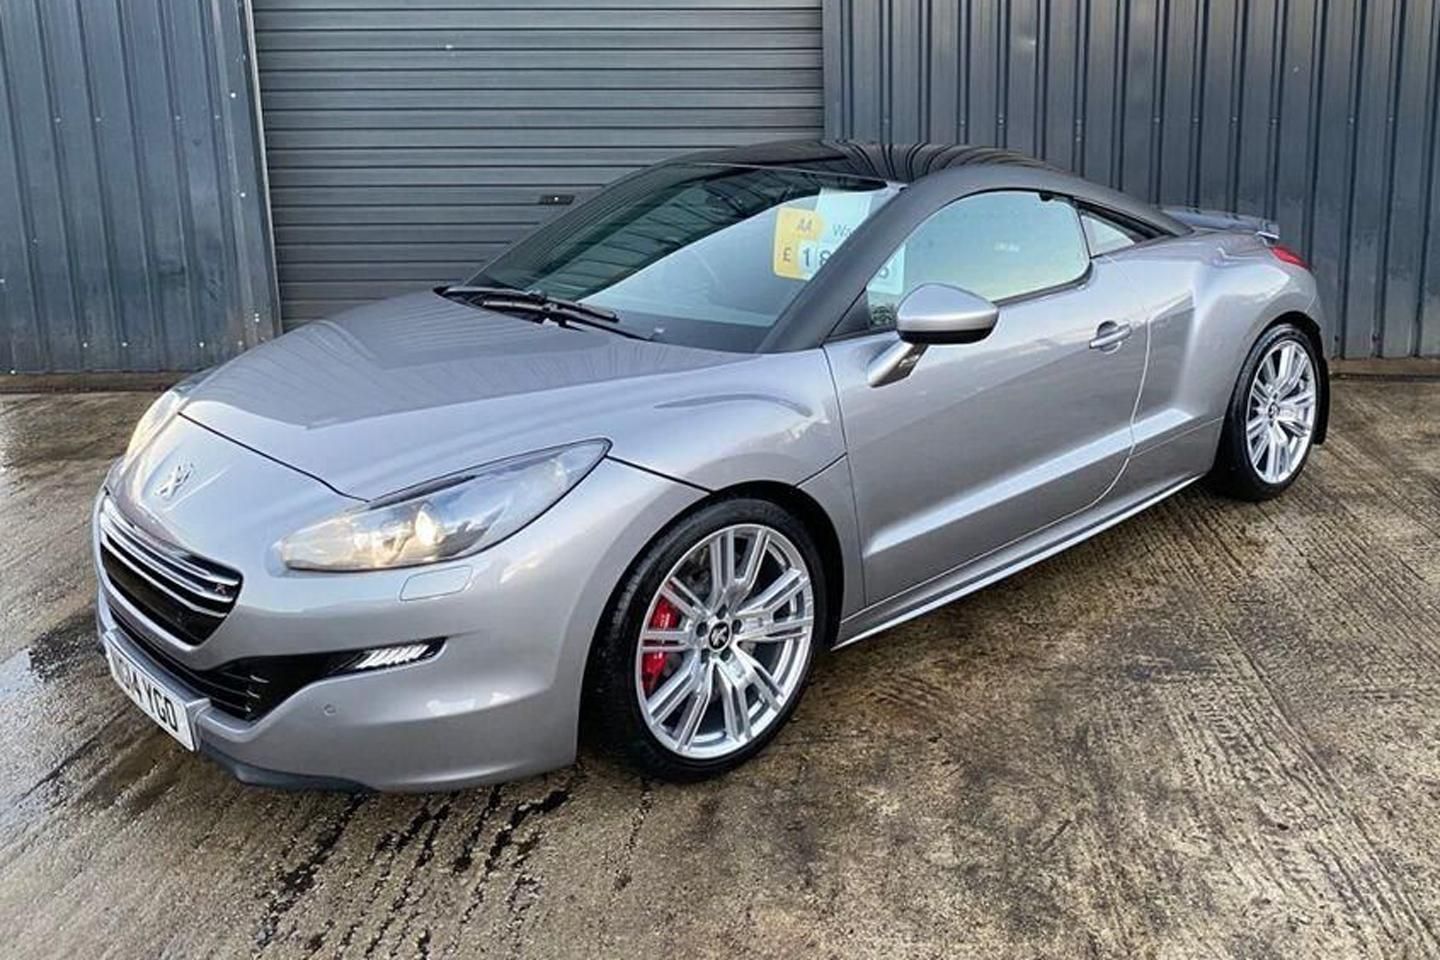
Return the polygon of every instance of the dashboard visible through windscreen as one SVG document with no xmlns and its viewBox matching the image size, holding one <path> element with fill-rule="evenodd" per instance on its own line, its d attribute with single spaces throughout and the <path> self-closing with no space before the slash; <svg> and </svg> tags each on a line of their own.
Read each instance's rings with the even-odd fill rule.
<svg viewBox="0 0 1440 960">
<path fill-rule="evenodd" d="M 741 352 L 754 352 L 793 298 L 860 223 L 892 197 L 896 188 L 881 181 L 805 170 L 677 163 L 654 167 L 623 180 L 550 223 L 491 262 L 470 282 L 535 291 L 612 310 L 624 331 L 665 342 Z"/>
</svg>

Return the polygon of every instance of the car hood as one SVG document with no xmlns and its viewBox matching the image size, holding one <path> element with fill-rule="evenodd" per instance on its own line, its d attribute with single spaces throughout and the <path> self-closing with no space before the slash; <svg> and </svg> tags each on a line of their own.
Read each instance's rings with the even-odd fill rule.
<svg viewBox="0 0 1440 960">
<path fill-rule="evenodd" d="M 220 366 L 193 390 L 180 415 L 253 450 L 317 478 L 344 494 L 367 500 L 505 456 L 601 436 L 612 441 L 611 456 L 702 486 L 761 479 L 798 482 L 842 453 L 832 383 L 821 351 L 747 356 L 643 341 L 585 327 L 560 327 L 462 305 L 427 292 L 364 306 L 303 327 Z"/>
</svg>

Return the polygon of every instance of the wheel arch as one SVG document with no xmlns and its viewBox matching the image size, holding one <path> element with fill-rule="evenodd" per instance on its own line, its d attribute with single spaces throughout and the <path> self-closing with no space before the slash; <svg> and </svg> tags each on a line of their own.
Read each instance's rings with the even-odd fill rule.
<svg viewBox="0 0 1440 960">
<path fill-rule="evenodd" d="M 814 538 L 820 554 L 827 595 L 827 635 L 833 635 L 833 628 L 838 624 L 844 601 L 845 577 L 844 556 L 838 531 L 832 519 L 821 503 L 801 488 L 778 481 L 754 481 L 735 485 L 715 492 L 693 505 L 691 511 L 723 500 L 749 497 L 770 501 L 796 516 Z"/>
<path fill-rule="evenodd" d="M 655 543 L 692 515 L 717 503 L 732 499 L 751 498 L 769 501 L 796 516 L 814 538 L 821 557 L 827 590 L 829 628 L 838 624 L 844 601 L 844 556 L 838 530 L 834 522 L 820 502 L 801 488 L 781 481 L 763 480 L 742 482 L 712 491 L 679 511 L 652 535 L 630 561 L 613 589 L 606 607 L 605 615 L 597 630 L 603 627 L 640 561 Z M 594 643 L 592 639 L 591 650 L 593 655 Z"/>
<path fill-rule="evenodd" d="M 581 686 L 581 706 L 577 718 L 583 739 L 587 716 L 593 716 L 592 696 L 595 691 L 595 674 L 602 631 L 608 629 L 638 566 L 649 551 L 675 527 L 700 511 L 727 500 L 750 498 L 765 500 L 788 511 L 800 521 L 814 538 L 821 560 L 827 593 L 826 635 L 831 638 L 831 643 L 817 646 L 817 651 L 828 649 L 837 634 L 844 597 L 844 562 L 839 532 L 833 520 L 818 500 L 798 487 L 781 481 L 765 480 L 743 482 L 712 491 L 684 507 L 653 533 L 631 559 L 616 582 L 591 635 Z"/>
</svg>

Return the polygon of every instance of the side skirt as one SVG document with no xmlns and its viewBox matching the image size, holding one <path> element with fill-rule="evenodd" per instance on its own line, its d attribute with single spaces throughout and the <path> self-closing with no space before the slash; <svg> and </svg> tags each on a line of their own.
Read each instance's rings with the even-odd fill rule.
<svg viewBox="0 0 1440 960">
<path fill-rule="evenodd" d="M 841 623 L 835 649 L 850 645 L 925 614 L 1049 558 L 1114 526 L 1167 498 L 1200 479 L 1198 474 L 1168 485 L 1149 495 L 1143 494 L 1100 519 L 1071 526 L 1056 538 L 1054 528 L 1043 531 L 1031 539 L 1003 552 L 1006 556 L 991 564 L 980 564 L 958 569 L 891 599 L 861 611 Z"/>
</svg>

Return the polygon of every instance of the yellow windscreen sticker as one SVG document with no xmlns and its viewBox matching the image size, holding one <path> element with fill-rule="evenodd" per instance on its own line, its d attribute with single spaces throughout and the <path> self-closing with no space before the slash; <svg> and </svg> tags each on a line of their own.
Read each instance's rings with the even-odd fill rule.
<svg viewBox="0 0 1440 960">
<path fill-rule="evenodd" d="M 774 234 L 772 270 L 776 276 L 804 281 L 813 275 L 815 268 L 804 261 L 812 257 L 816 243 L 822 235 L 824 227 L 823 218 L 813 210 L 790 207 L 782 207 L 778 210 Z"/>
</svg>

